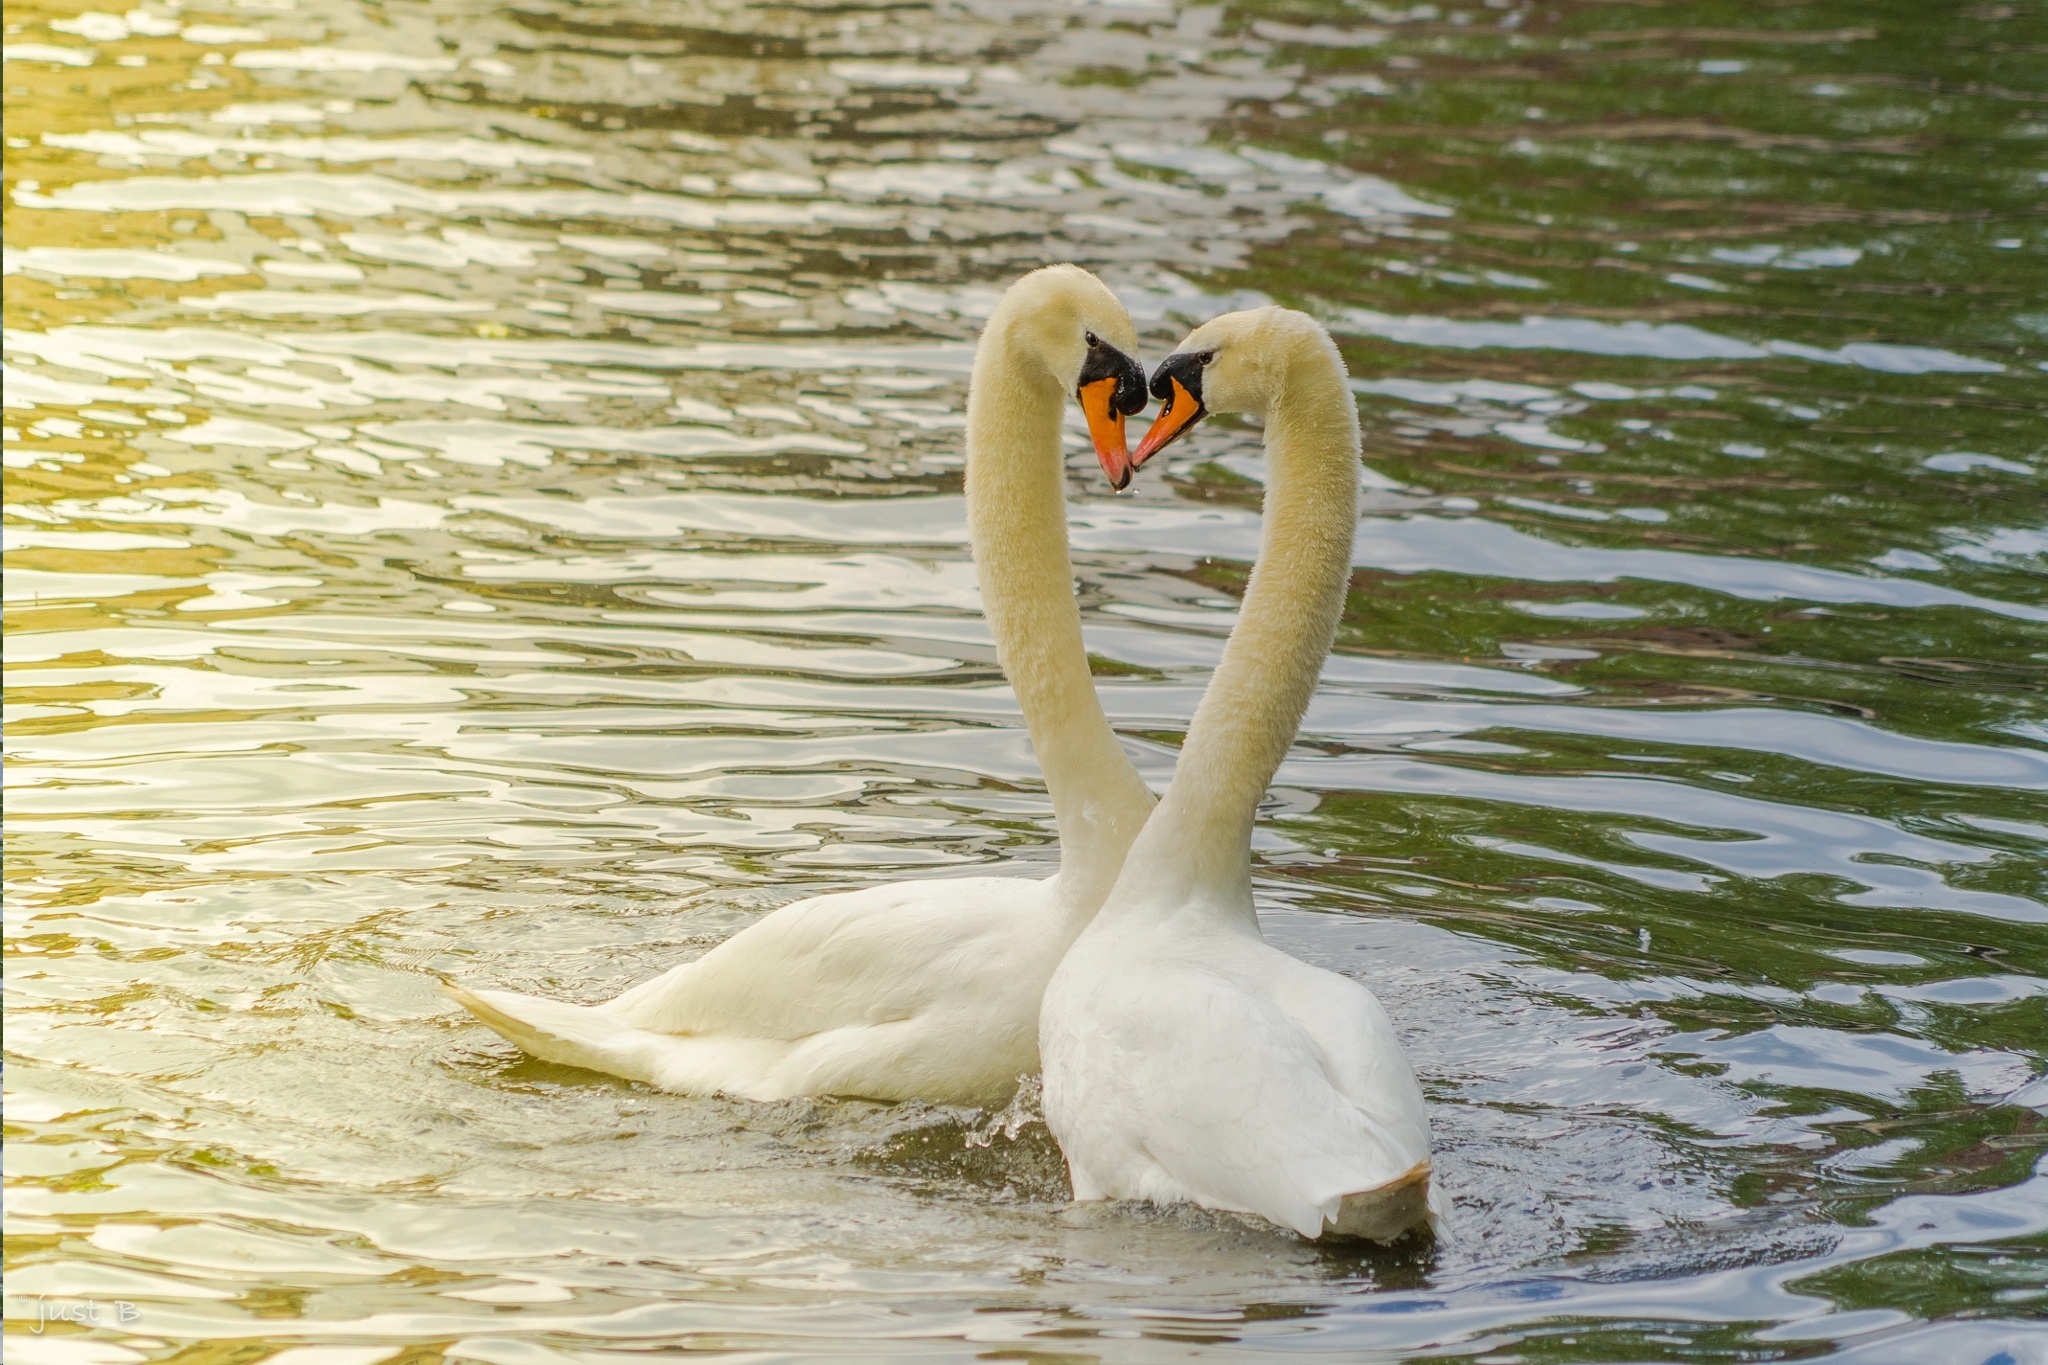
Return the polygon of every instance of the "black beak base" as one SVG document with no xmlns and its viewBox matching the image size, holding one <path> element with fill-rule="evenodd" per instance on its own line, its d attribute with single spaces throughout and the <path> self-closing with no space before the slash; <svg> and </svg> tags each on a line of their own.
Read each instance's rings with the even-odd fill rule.
<svg viewBox="0 0 2048 1365">
<path fill-rule="evenodd" d="M 1152 396 L 1163 402 L 1171 403 L 1173 396 L 1172 382 L 1177 380 L 1181 386 L 1198 404 L 1202 404 L 1202 378 L 1207 358 L 1204 353 L 1176 353 L 1161 362 L 1151 378 L 1150 391 Z"/>
<path fill-rule="evenodd" d="M 1152 379 L 1151 390 L 1163 403 L 1163 407 L 1133 453 L 1132 466 L 1139 466 L 1193 429 L 1208 412 L 1202 397 L 1203 370 L 1213 353 L 1173 354 L 1160 364 Z"/>
<path fill-rule="evenodd" d="M 1090 346 L 1076 388 L 1082 388 L 1106 378 L 1116 378 L 1115 408 L 1128 417 L 1141 412 L 1148 404 L 1145 370 L 1137 362 L 1109 343 L 1099 341 Z"/>
</svg>

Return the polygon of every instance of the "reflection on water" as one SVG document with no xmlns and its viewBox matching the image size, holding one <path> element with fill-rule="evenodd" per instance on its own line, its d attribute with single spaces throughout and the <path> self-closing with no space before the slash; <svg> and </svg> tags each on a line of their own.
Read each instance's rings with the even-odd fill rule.
<svg viewBox="0 0 2048 1365">
<path fill-rule="evenodd" d="M 1116 1360 L 1272 1358 L 2040 1360 L 2048 1264 L 2048 953 L 2044 375 L 2041 17 L 2024 6 L 1169 3 L 763 6 L 154 0 L 122 14 L 17 6 L 7 35 L 9 1361 L 547 1362 L 680 1347 L 788 1358 Z M 1050 258 L 1084 261 L 1124 294 L 1155 360 L 1192 321 L 1267 298 L 1314 310 L 1341 336 L 1366 424 L 1371 478 L 1343 638 L 1259 836 L 1268 932 L 1295 953 L 1370 981 L 1403 1027 L 1433 1101 L 1455 1236 L 1432 1251 L 1356 1256 L 1216 1215 L 1068 1206 L 1056 1153 L 1029 1113 L 691 1100 L 521 1059 L 436 994 L 436 976 L 598 1000 L 803 893 L 1007 860 L 1049 868 L 1050 811 L 978 613 L 958 496 L 964 382 L 976 326 L 1007 278 Z M 1115 500 L 1071 433 L 1076 557 L 1105 704 L 1158 782 L 1220 648 L 1257 534 L 1258 432 L 1215 422 Z M 36 1297 L 133 1302 L 138 1319 L 34 1334 Z"/>
</svg>

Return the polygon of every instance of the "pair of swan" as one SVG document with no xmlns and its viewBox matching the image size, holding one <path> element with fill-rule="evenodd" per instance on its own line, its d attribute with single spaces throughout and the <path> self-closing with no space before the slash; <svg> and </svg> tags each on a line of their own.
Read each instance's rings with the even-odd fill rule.
<svg viewBox="0 0 2048 1365">
<path fill-rule="evenodd" d="M 447 987 L 475 1016 L 532 1055 L 680 1090 L 770 1100 L 815 1093 L 993 1106 L 1043 1063 L 1045 1119 L 1065 1151 L 1077 1199 L 1138 1199 L 1256 1213 L 1302 1234 L 1391 1239 L 1436 1220 L 1422 1095 L 1385 1012 L 1363 985 L 1297 961 L 1262 941 L 1253 912 L 1249 847 L 1255 811 L 1305 712 L 1342 608 L 1357 514 L 1360 434 L 1341 359 L 1323 329 L 1304 315 L 1273 307 L 1225 315 L 1196 329 L 1155 373 L 1150 391 L 1166 405 L 1134 453 L 1122 426 L 1147 395 L 1130 318 L 1105 285 L 1076 266 L 1050 266 L 1008 290 L 985 327 L 970 383 L 966 503 L 983 605 L 1052 796 L 1061 849 L 1058 875 L 909 882 L 813 898 L 781 908 L 701 956 L 598 1007 Z M 1112 486 L 1212 411 L 1263 416 L 1270 474 L 1260 552 L 1236 626 L 1194 719 L 1172 783 L 1157 810 L 1098 706 L 1085 656 L 1067 543 L 1060 427 L 1067 393 L 1077 396 Z"/>
</svg>

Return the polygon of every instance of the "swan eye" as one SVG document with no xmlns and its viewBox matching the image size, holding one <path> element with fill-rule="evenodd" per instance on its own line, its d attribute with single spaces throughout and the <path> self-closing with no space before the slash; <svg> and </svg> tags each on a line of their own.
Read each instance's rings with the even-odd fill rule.
<svg viewBox="0 0 2048 1365">
<path fill-rule="evenodd" d="M 1092 348 L 1099 347 L 1101 343 L 1098 337 L 1091 331 L 1084 334 L 1087 345 Z"/>
<path fill-rule="evenodd" d="M 1194 358 L 1198 364 L 1205 366 L 1214 361 L 1216 353 L 1213 349 L 1197 354 Z"/>
</svg>

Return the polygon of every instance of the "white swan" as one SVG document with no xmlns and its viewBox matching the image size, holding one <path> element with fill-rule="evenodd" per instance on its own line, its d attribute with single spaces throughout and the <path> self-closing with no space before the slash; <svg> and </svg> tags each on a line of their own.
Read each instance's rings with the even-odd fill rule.
<svg viewBox="0 0 2048 1365">
<path fill-rule="evenodd" d="M 1433 1222 L 1429 1137 L 1422 1094 L 1389 1020 L 1374 996 L 1358 982 L 1302 963 L 1262 941 L 1255 916 L 1248 853 L 1256 809 L 1308 706 L 1341 611 L 1357 519 L 1361 437 L 1342 361 L 1324 330 L 1301 312 L 1266 308 L 1221 316 L 1195 330 L 1154 374 L 1152 390 L 1167 403 L 1135 453 L 1140 463 L 1213 410 L 1263 416 L 1268 474 L 1261 548 L 1234 631 L 1193 720 L 1171 784 L 1131 850 L 1111 894 L 1057 970 L 1046 992 L 1040 1025 L 1045 1118 L 1064 1149 L 1077 1199 L 1137 1199 L 1255 1213 L 1313 1239 L 1327 1233 L 1387 1240 Z"/>
<path fill-rule="evenodd" d="M 808 899 L 782 907 L 702 955 L 601 1005 L 585 1007 L 497 991 L 446 990 L 481 1020 L 532 1055 L 695 1094 L 718 1093 L 762 1101 L 812 1094 L 999 1105 L 1037 1065 L 1037 1018 L 1046 980 L 1106 894 L 1153 801 L 1098 707 L 1082 639 L 1067 542 L 1061 424 L 1067 394 L 1078 395 L 1105 472 L 1119 489 L 1131 474 L 1123 417 L 1147 404 L 1129 314 L 1099 279 L 1072 265 L 1032 272 L 1007 291 L 983 330 L 968 397 L 966 503 L 984 608 L 1050 790 L 1060 838 L 1060 872 L 1049 880 L 1003 877 L 912 881 Z"/>
</svg>

